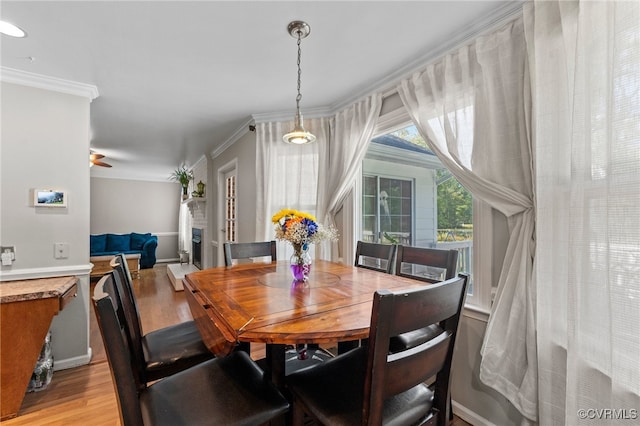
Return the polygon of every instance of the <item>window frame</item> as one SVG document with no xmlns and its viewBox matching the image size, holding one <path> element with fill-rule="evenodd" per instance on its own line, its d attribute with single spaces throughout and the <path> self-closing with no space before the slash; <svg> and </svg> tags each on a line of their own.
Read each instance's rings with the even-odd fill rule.
<svg viewBox="0 0 640 426">
<path fill-rule="evenodd" d="M 494 257 L 493 250 L 493 215 L 491 207 L 473 198 L 473 217 L 474 233 L 472 247 L 473 252 L 474 292 L 466 296 L 465 305 L 465 314 L 480 320 L 486 321 L 491 308 L 492 296 L 495 291 L 492 266 Z M 362 179 L 363 173 L 361 164 L 358 175 L 359 177 L 353 187 L 352 196 L 346 199 L 343 214 L 351 216 L 349 222 L 353 223 L 353 227 L 348 235 L 352 236 L 351 243 L 345 238 L 344 256 L 348 256 L 353 253 L 353 249 L 347 250 L 349 245 L 353 246 L 358 239 L 362 228 Z M 374 138 L 403 128 L 414 124 L 403 105 L 380 116 L 372 136 Z"/>
</svg>

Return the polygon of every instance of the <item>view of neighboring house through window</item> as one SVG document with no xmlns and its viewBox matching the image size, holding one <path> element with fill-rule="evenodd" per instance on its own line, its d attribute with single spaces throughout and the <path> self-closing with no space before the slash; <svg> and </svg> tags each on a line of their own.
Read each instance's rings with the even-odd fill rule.
<svg viewBox="0 0 640 426">
<path fill-rule="evenodd" d="M 412 204 L 413 200 L 412 187 L 412 180 L 400 179 L 377 176 L 365 176 L 363 178 L 363 221 L 362 240 L 369 242 L 411 245 L 411 238 L 413 225 L 412 220 Z"/>
<path fill-rule="evenodd" d="M 372 242 L 458 250 L 458 272 L 472 273 L 473 216 L 471 195 L 440 162 L 413 125 L 410 125 L 374 138 L 363 161 L 362 192 L 362 219 L 361 240 Z M 473 294 L 473 286 L 469 285 L 469 293 Z"/>
</svg>

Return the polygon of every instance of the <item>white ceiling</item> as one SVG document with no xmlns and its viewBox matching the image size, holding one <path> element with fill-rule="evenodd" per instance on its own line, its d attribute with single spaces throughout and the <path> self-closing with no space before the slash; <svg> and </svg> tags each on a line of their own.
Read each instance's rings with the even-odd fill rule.
<svg viewBox="0 0 640 426">
<path fill-rule="evenodd" d="M 302 112 L 309 118 L 315 111 L 332 110 L 371 92 L 388 86 L 418 66 L 513 11 L 520 1 L 232 1 L 42 1 L 1 1 L 0 5 L 0 17 L 25 29 L 29 36 L 21 40 L 2 35 L 1 64 L 6 67 L 97 86 L 100 94 L 91 105 L 91 148 L 108 156 L 103 160 L 113 165 L 111 169 L 92 167 L 91 176 L 160 180 L 166 180 L 169 173 L 183 163 L 192 164 L 224 143 L 251 120 L 252 115 L 273 114 L 293 118 L 296 92 L 296 42 L 285 29 L 291 20 L 304 20 L 311 25 L 311 35 L 302 41 Z"/>
</svg>

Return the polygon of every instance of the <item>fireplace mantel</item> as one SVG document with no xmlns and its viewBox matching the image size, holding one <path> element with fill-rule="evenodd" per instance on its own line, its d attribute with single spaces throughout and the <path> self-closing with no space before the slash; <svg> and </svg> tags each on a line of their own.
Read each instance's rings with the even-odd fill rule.
<svg viewBox="0 0 640 426">
<path fill-rule="evenodd" d="M 194 215 L 194 211 L 197 210 L 204 209 L 204 207 L 206 203 L 206 197 L 191 197 L 181 202 L 183 203 L 181 204 L 186 204 L 188 206 L 190 213 L 193 218 Z"/>
</svg>

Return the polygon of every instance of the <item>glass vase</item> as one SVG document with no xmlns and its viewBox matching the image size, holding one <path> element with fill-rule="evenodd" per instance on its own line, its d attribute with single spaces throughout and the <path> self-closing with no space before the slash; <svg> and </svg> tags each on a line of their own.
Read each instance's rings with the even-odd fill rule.
<svg viewBox="0 0 640 426">
<path fill-rule="evenodd" d="M 298 250 L 294 248 L 294 253 L 290 259 L 290 267 L 294 282 L 304 282 L 308 281 L 308 277 L 311 269 L 312 260 L 310 255 L 307 250 L 303 249 L 302 248 Z"/>
</svg>

